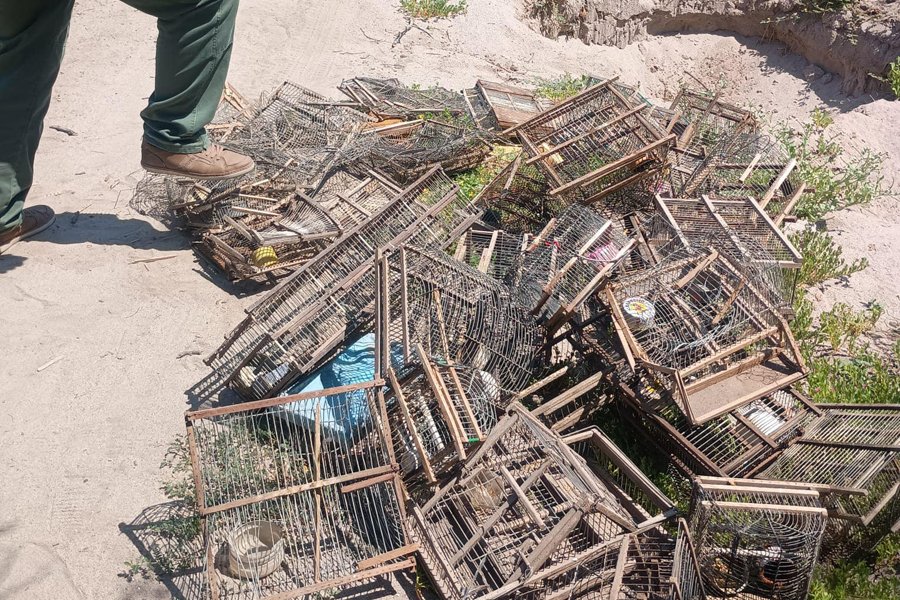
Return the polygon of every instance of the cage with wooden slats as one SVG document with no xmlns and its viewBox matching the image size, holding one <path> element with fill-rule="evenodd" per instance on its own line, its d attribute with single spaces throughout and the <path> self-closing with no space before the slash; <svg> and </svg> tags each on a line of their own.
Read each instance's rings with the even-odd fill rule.
<svg viewBox="0 0 900 600">
<path fill-rule="evenodd" d="M 481 116 L 485 111 L 475 108 L 484 105 L 487 109 L 487 115 L 481 118 L 474 117 L 478 126 L 488 129 L 507 130 L 528 120 L 549 107 L 550 103 L 536 97 L 535 93 L 531 90 L 507 84 L 478 80 L 473 88 L 464 91 L 464 96 L 468 104 L 470 114 Z"/>
<path fill-rule="evenodd" d="M 430 358 L 448 366 L 460 366 L 477 370 L 493 390 L 499 405 L 503 406 L 509 399 L 500 401 L 500 395 L 514 394 L 527 386 L 534 375 L 542 340 L 542 333 L 536 321 L 508 286 L 440 252 L 426 251 L 407 246 L 387 255 L 384 260 L 385 275 L 379 282 L 379 292 L 390 316 L 384 319 L 383 364 L 387 364 L 388 347 L 402 354 L 404 364 L 421 361 L 422 355 L 415 350 L 417 346 Z M 400 367 L 398 374 L 402 376 L 406 373 Z"/>
<path fill-rule="evenodd" d="M 468 114 L 466 103 L 462 94 L 438 86 L 428 87 L 405 85 L 395 78 L 380 79 L 367 77 L 355 77 L 341 82 L 338 89 L 359 106 L 381 119 L 399 119 L 416 118 L 421 116 L 446 114 L 455 117 L 461 117 Z"/>
<path fill-rule="evenodd" d="M 390 202 L 401 190 L 398 185 L 385 176 L 373 171 L 368 172 L 364 178 L 357 178 L 340 169 L 330 175 L 317 191 L 308 195 L 302 192 L 295 193 L 287 200 L 266 210 L 255 210 L 243 216 L 224 216 L 225 228 L 205 232 L 197 248 L 227 273 L 232 280 L 272 280 L 288 274 L 315 256 L 341 235 L 362 223 Z M 231 206 L 231 212 L 239 212 Z"/>
<path fill-rule="evenodd" d="M 367 129 L 342 148 L 335 159 L 337 163 L 351 170 L 368 169 L 378 169 L 402 182 L 407 182 L 417 177 L 437 163 L 446 171 L 452 173 L 473 168 L 482 162 L 492 148 L 476 130 L 431 119 L 417 119 Z"/>
<path fill-rule="evenodd" d="M 757 130 L 756 120 L 750 111 L 720 100 L 720 93 L 695 90 L 685 86 L 680 89 L 669 108 L 674 114 L 679 116 L 672 130 L 678 137 L 678 148 L 696 156 L 704 157 L 728 144 L 730 139 L 740 132 Z M 687 123 L 683 130 L 681 126 L 682 121 Z"/>
<path fill-rule="evenodd" d="M 768 134 L 756 131 L 742 131 L 735 136 L 729 145 L 699 165 L 689 179 L 689 183 L 672 194 L 690 197 L 705 193 L 719 198 L 736 198 L 753 197 L 762 209 L 772 216 L 774 222 L 780 224 L 786 216 L 791 214 L 806 191 L 806 185 L 801 179 L 796 160 L 791 158 L 781 142 Z"/>
<path fill-rule="evenodd" d="M 802 436 L 758 473 L 757 477 L 775 480 L 806 482 L 822 492 L 832 518 L 826 540 L 830 553 L 850 553 L 871 547 L 886 533 L 900 531 L 900 405 L 863 405 L 853 404 L 837 405 L 819 405 L 820 413 L 806 423 Z"/>
<path fill-rule="evenodd" d="M 576 204 L 565 209 L 544 228 L 528 245 L 518 261 L 507 274 L 507 284 L 517 291 L 520 301 L 542 320 L 550 335 L 556 332 L 607 279 L 610 274 L 626 256 L 634 244 L 609 220 L 590 208 Z"/>
<path fill-rule="evenodd" d="M 706 593 L 709 597 L 725 597 L 747 600 L 766 598 L 789 600 L 806 600 L 828 516 L 817 491 L 804 489 L 803 485 L 757 480 L 738 480 L 702 477 L 694 482 L 689 521 L 698 558 L 699 569 Z"/>
<path fill-rule="evenodd" d="M 340 589 L 383 574 L 413 566 L 415 546 L 407 542 L 400 486 L 386 432 L 383 405 L 379 394 L 380 382 L 371 381 L 355 385 L 326 389 L 280 399 L 194 411 L 186 413 L 187 437 L 205 545 L 205 568 L 212 599 L 294 598 L 329 589 Z"/>
<path fill-rule="evenodd" d="M 713 237 L 721 242 L 720 247 L 729 252 L 736 262 L 746 261 L 761 262 L 775 261 L 780 267 L 796 269 L 802 265 L 802 256 L 781 229 L 752 197 L 734 198 L 721 198 L 702 195 L 699 199 L 663 198 L 656 195 L 656 206 L 669 219 L 677 234 L 683 236 L 685 243 L 695 243 L 698 239 L 702 245 L 707 238 Z M 765 253 L 759 256 L 759 248 Z"/>
<path fill-rule="evenodd" d="M 508 272 L 516 263 L 534 236 L 528 233 L 513 234 L 499 229 L 490 229 L 484 222 L 475 225 L 458 238 L 454 246 L 449 249 L 454 259 L 479 271 L 498 281 L 502 281 Z"/>
<path fill-rule="evenodd" d="M 486 207 L 485 222 L 497 228 L 512 233 L 537 233 L 561 210 L 571 203 L 570 197 L 553 197 L 549 195 L 550 185 L 543 171 L 534 164 L 525 164 L 526 157 L 520 154 L 493 178 L 478 195 L 477 201 Z"/>
<path fill-rule="evenodd" d="M 227 337 L 225 343 L 206 361 L 214 369 L 214 375 L 197 386 L 195 393 L 208 394 L 226 382 L 233 382 L 237 389 L 248 398 L 261 398 L 281 390 L 302 372 L 313 367 L 330 352 L 340 347 L 352 329 L 370 317 L 375 294 L 375 248 L 389 245 L 397 246 L 405 242 L 417 247 L 446 247 L 477 220 L 480 212 L 460 194 L 459 189 L 438 167 L 434 167 L 365 222 L 343 236 L 312 260 L 306 263 L 271 292 L 248 309 L 248 317 Z"/>
<path fill-rule="evenodd" d="M 525 164 L 534 164 L 543 170 L 550 184 L 550 195 L 554 196 L 577 191 L 587 203 L 595 202 L 616 191 L 633 185 L 657 173 L 665 163 L 668 150 L 674 143 L 675 135 L 668 135 L 643 115 L 650 107 L 646 103 L 625 97 L 614 85 L 615 80 L 607 80 L 588 89 L 516 127 L 515 131 L 529 156 Z"/>
<path fill-rule="evenodd" d="M 601 438 L 595 449 L 616 465 L 616 476 L 608 474 L 602 461 L 589 463 L 518 404 L 512 404 L 482 445 L 470 455 L 458 474 L 423 504 L 411 507 L 410 532 L 421 544 L 420 556 L 436 590 L 447 600 L 467 598 L 498 598 L 523 595 L 541 599 L 598 595 L 605 598 L 628 598 L 641 593 L 664 592 L 671 584 L 673 542 L 660 525 L 675 515 L 671 502 L 598 432 L 590 432 L 572 443 Z M 654 500 L 650 512 L 642 508 L 617 481 L 625 478 Z"/>
<path fill-rule="evenodd" d="M 669 394 L 692 424 L 699 425 L 800 380 L 805 372 L 803 358 L 787 324 L 781 315 L 780 296 L 768 288 L 766 271 L 736 263 L 712 246 L 702 249 L 691 245 L 670 254 L 657 264 L 621 277 L 604 289 L 601 299 L 611 318 L 611 327 L 619 339 L 627 364 L 650 379 L 649 385 L 662 394 Z"/>
<path fill-rule="evenodd" d="M 211 123 L 206 126 L 207 133 L 217 142 L 225 140 L 233 134 L 235 130 L 242 128 L 247 121 L 257 112 L 257 108 L 234 87 L 230 83 L 226 82 L 215 114 Z"/>
<path fill-rule="evenodd" d="M 384 256 L 376 289 L 381 311 L 376 321 L 378 344 L 382 351 L 380 364 L 389 367 L 385 377 L 392 384 L 388 399 L 396 454 L 405 473 L 422 470 L 427 480 L 435 482 L 442 472 L 467 457 L 467 447 L 483 439 L 495 422 L 497 410 L 508 404 L 515 393 L 526 386 L 536 371 L 542 335 L 538 324 L 504 284 L 440 252 L 425 252 L 407 246 Z"/>
</svg>

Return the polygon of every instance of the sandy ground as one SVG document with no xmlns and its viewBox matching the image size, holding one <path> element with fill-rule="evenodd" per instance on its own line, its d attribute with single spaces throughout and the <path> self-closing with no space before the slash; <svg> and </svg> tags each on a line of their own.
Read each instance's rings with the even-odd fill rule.
<svg viewBox="0 0 900 600">
<path fill-rule="evenodd" d="M 78 0 L 69 46 L 46 124 L 71 128 L 77 136 L 47 129 L 37 159 L 37 181 L 29 202 L 50 204 L 59 213 L 56 225 L 33 241 L 18 246 L 0 259 L 0 494 L 0 594 L 1 600 L 169 598 L 172 590 L 154 581 L 127 582 L 118 575 L 138 551 L 119 528 L 164 499 L 159 489 L 159 463 L 170 440 L 183 431 L 184 391 L 206 373 L 201 360 L 239 319 L 250 298 L 237 298 L 223 281 L 203 274 L 184 235 L 134 213 L 128 205 L 139 171 L 140 110 L 153 86 L 154 21 L 113 0 Z M 807 82 L 803 77 L 806 60 L 785 54 L 780 46 L 723 35 L 669 36 L 617 50 L 541 38 L 516 18 L 514 1 L 471 0 L 468 15 L 428 26 L 429 35 L 413 28 L 394 48 L 391 41 L 405 24 L 394 3 L 377 0 L 245 0 L 239 18 L 231 81 L 248 96 L 255 96 L 289 79 L 330 95 L 342 78 L 354 75 L 396 76 L 406 81 L 462 88 L 478 77 L 523 83 L 562 72 L 620 75 L 625 82 L 641 84 L 648 96 L 669 97 L 688 69 L 710 84 L 724 77 L 732 86 L 729 99 L 754 104 L 780 118 L 802 119 L 815 106 L 832 107 L 842 130 L 889 156 L 890 173 L 900 172 L 900 102 L 840 98 L 838 80 Z M 841 213 L 828 222 L 850 257 L 867 255 L 873 265 L 843 286 L 832 286 L 821 293 L 824 306 L 838 299 L 857 304 L 878 297 L 887 307 L 886 323 L 900 319 L 896 264 L 900 214 L 893 199 L 875 206 Z M 158 262 L 134 262 L 164 256 Z"/>
</svg>

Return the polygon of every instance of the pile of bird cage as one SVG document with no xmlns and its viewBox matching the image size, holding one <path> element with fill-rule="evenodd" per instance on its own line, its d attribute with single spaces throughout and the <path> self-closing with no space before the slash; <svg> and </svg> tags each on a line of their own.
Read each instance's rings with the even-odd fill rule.
<svg viewBox="0 0 900 600">
<path fill-rule="evenodd" d="M 291 598 L 336 591 L 418 564 L 444 600 L 532 598 L 536 600 L 704 600 L 710 597 L 802 599 L 821 550 L 837 557 L 865 547 L 900 525 L 900 406 L 819 406 L 802 393 L 805 362 L 789 326 L 785 269 L 798 269 L 803 259 L 780 227 L 805 190 L 790 160 L 773 151 L 751 115 L 713 95 L 684 90 L 670 106 L 655 106 L 634 87 L 596 77 L 582 93 L 554 105 L 530 90 L 481 81 L 463 93 L 406 86 L 394 79 L 353 78 L 340 86 L 350 101 L 333 101 L 288 83 L 257 110 L 228 88 L 213 136 L 258 158 L 258 173 L 230 182 L 152 181 L 197 235 L 199 251 L 235 279 L 282 280 L 247 309 L 247 315 L 206 360 L 211 372 L 190 391 L 204 408 L 187 413 L 187 434 L 203 534 L 202 569 L 213 598 Z M 690 511 L 680 510 L 613 440 L 661 453 L 695 485 Z M 519 145 L 517 150 L 487 154 L 499 143 Z M 463 179 L 452 173 L 476 168 Z"/>
</svg>

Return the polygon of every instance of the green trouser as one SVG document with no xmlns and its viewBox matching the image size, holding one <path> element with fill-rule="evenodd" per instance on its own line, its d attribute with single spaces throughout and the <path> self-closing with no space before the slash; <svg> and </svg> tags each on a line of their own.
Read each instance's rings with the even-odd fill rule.
<svg viewBox="0 0 900 600">
<path fill-rule="evenodd" d="M 141 115 L 144 122 L 144 137 L 150 144 L 171 152 L 192 153 L 206 149 L 208 142 L 205 127 L 213 118 L 224 86 L 230 59 L 238 0 L 122 0 L 128 4 L 158 19 L 155 89 Z M 32 184 L 34 159 L 62 57 L 74 0 L 0 0 L 0 233 L 20 224 L 25 198 Z"/>
</svg>

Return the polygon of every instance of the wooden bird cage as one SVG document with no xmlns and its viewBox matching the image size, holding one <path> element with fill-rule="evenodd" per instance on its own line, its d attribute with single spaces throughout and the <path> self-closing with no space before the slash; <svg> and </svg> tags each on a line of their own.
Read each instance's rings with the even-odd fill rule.
<svg viewBox="0 0 900 600">
<path fill-rule="evenodd" d="M 802 256 L 780 228 L 752 197 L 734 198 L 711 198 L 703 194 L 699 199 L 663 198 L 657 195 L 656 202 L 660 212 L 665 215 L 685 244 L 705 244 L 711 237 L 724 242 L 721 247 L 737 262 L 747 261 L 764 263 L 774 261 L 782 268 L 799 269 L 802 264 Z"/>
<path fill-rule="evenodd" d="M 553 197 L 549 195 L 550 185 L 542 170 L 533 164 L 525 164 L 526 157 L 520 154 L 494 177 L 479 194 L 475 201 L 487 209 L 484 219 L 490 225 L 510 233 L 536 233 L 545 227 L 549 221 L 571 202 L 567 197 Z"/>
<path fill-rule="evenodd" d="M 383 278 L 379 280 L 379 295 L 383 302 L 382 364 L 388 365 L 389 353 L 399 353 L 403 360 L 397 370 L 401 379 L 406 375 L 405 366 L 412 364 L 425 365 L 424 357 L 450 367 L 461 367 L 477 370 L 497 395 L 498 406 L 504 406 L 508 400 L 499 400 L 501 393 L 507 397 L 526 387 L 534 375 L 542 338 L 537 322 L 508 286 L 440 252 L 424 251 L 407 245 L 384 258 Z"/>
<path fill-rule="evenodd" d="M 665 164 L 667 151 L 674 144 L 675 136 L 666 134 L 642 115 L 650 108 L 648 104 L 626 98 L 617 88 L 614 79 L 595 85 L 516 127 L 515 131 L 529 156 L 525 163 L 538 165 L 545 173 L 551 186 L 550 196 L 578 192 L 584 202 L 593 203 L 618 190 L 629 187 L 654 174 Z"/>
<path fill-rule="evenodd" d="M 339 151 L 338 163 L 351 170 L 368 169 L 378 169 L 402 182 L 409 182 L 438 163 L 448 174 L 470 169 L 480 164 L 491 151 L 491 146 L 474 130 L 446 123 L 433 119 L 417 119 L 367 129 L 364 133 L 356 137 Z"/>
<path fill-rule="evenodd" d="M 765 271 L 755 271 L 734 263 L 724 254 L 712 247 L 702 250 L 689 247 L 671 254 L 656 265 L 624 276 L 605 288 L 602 297 L 628 364 L 656 381 L 655 389 L 670 394 L 692 424 L 698 425 L 794 383 L 804 376 L 805 368 L 801 354 L 787 324 L 781 315 L 776 297 L 767 289 Z"/>
<path fill-rule="evenodd" d="M 606 218 L 589 208 L 577 204 L 568 207 L 549 223 L 529 244 L 520 258 L 507 275 L 507 283 L 518 292 L 521 302 L 543 321 L 550 336 L 555 333 L 607 279 L 609 275 L 625 257 L 634 244 Z"/>
<path fill-rule="evenodd" d="M 233 218 L 227 214 L 223 215 L 225 227 L 205 233 L 198 248 L 234 280 L 272 280 L 290 273 L 323 250 L 345 232 L 362 223 L 389 203 L 402 190 L 393 181 L 375 171 L 368 171 L 366 178 L 357 178 L 343 171 L 336 171 L 311 196 L 299 191 L 286 201 L 268 206 L 264 209 L 237 209 L 231 205 L 228 212 L 239 213 Z M 257 196 L 252 200 L 263 201 L 264 197 Z"/>
<path fill-rule="evenodd" d="M 380 575 L 413 566 L 416 546 L 407 542 L 400 485 L 390 445 L 386 437 L 383 400 L 378 392 L 383 382 L 370 382 L 260 402 L 187 412 L 187 436 L 206 550 L 205 567 L 212 599 L 296 598 L 320 591 L 343 588 Z"/>
<path fill-rule="evenodd" d="M 227 337 L 225 342 L 206 362 L 214 369 L 214 376 L 196 393 L 208 393 L 225 383 L 234 382 L 240 392 L 250 399 L 262 398 L 277 392 L 299 375 L 313 368 L 333 350 L 339 348 L 348 334 L 348 325 L 360 325 L 372 311 L 375 298 L 375 248 L 387 245 L 399 245 L 406 242 L 418 247 L 446 247 L 475 222 L 480 212 L 459 194 L 459 189 L 438 167 L 434 167 L 366 221 L 352 229 L 316 257 L 303 265 L 276 288 L 249 308 L 247 318 Z"/>
<path fill-rule="evenodd" d="M 701 477 L 694 483 L 689 522 L 697 552 L 700 572 L 706 593 L 710 596 L 752 600 L 763 598 L 790 600 L 805 600 L 819 552 L 828 514 L 821 502 L 818 492 L 796 485 L 756 480 L 738 480 Z"/>
<path fill-rule="evenodd" d="M 802 436 L 758 473 L 757 477 L 775 480 L 806 482 L 822 492 L 831 517 L 839 520 L 830 528 L 828 545 L 845 552 L 853 552 L 875 542 L 888 532 L 900 532 L 900 405 L 825 404 L 819 406 L 821 413 L 806 424 Z"/>
<path fill-rule="evenodd" d="M 382 120 L 415 118 L 426 115 L 439 115 L 443 113 L 458 116 L 467 114 L 465 99 L 462 94 L 437 86 L 426 88 L 405 85 L 395 78 L 381 79 L 365 77 L 357 77 L 342 81 L 338 88 L 356 104 Z"/>
<path fill-rule="evenodd" d="M 490 110 L 490 119 L 478 123 L 480 126 L 490 129 L 494 127 L 500 130 L 507 130 L 527 121 L 547 108 L 547 103 L 539 100 L 531 90 L 506 84 L 478 80 L 474 88 L 463 92 L 471 107 L 482 101 Z M 475 112 L 473 108 L 469 112 Z"/>
<path fill-rule="evenodd" d="M 513 234 L 497 229 L 488 229 L 484 226 L 476 225 L 464 233 L 457 241 L 452 253 L 454 259 L 479 271 L 498 281 L 502 281 L 513 267 L 535 236 L 527 233 Z"/>
<path fill-rule="evenodd" d="M 669 590 L 674 542 L 659 526 L 675 514 L 671 502 L 597 430 L 585 432 L 571 443 L 593 441 L 592 448 L 617 467 L 615 472 L 655 500 L 652 517 L 607 473 L 604 478 L 604 461 L 586 461 L 518 404 L 514 404 L 453 479 L 421 505 L 411 507 L 410 531 L 421 543 L 420 557 L 438 592 L 447 600 L 467 598 L 495 599 L 515 595 L 546 599 L 558 597 L 588 597 L 598 593 L 605 598 L 626 598 L 638 592 Z"/>
</svg>

